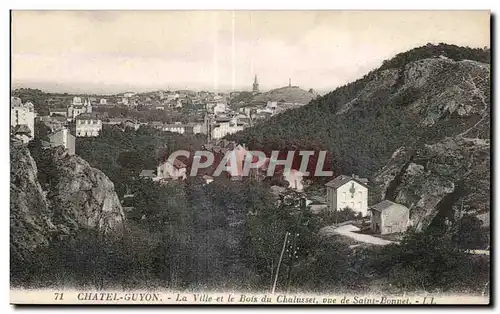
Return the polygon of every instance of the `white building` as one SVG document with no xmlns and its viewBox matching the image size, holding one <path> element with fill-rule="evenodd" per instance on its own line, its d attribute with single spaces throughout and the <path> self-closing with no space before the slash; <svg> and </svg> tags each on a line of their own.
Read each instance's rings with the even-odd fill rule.
<svg viewBox="0 0 500 314">
<path fill-rule="evenodd" d="M 103 98 L 101 99 L 100 100 L 100 105 L 107 105 L 107 100 Z"/>
<path fill-rule="evenodd" d="M 225 103 L 217 103 L 213 108 L 213 113 L 217 115 L 218 114 L 225 113 L 227 109 Z"/>
<path fill-rule="evenodd" d="M 168 160 L 161 163 L 159 165 L 157 168 L 157 180 L 161 181 L 178 180 L 183 180 L 187 178 L 187 166 L 181 161 L 176 159 L 172 162 Z"/>
<path fill-rule="evenodd" d="M 276 101 L 268 101 L 266 105 L 266 108 L 268 108 L 274 111 L 276 110 L 278 106 L 278 102 Z"/>
<path fill-rule="evenodd" d="M 194 124 L 193 128 L 193 132 L 194 134 L 198 134 L 203 133 L 203 124 L 199 123 L 195 124 Z"/>
<path fill-rule="evenodd" d="M 79 115 L 76 119 L 76 137 L 95 137 L 99 135 L 102 130 L 102 122 L 97 115 L 90 114 L 88 113 Z"/>
<path fill-rule="evenodd" d="M 67 128 L 62 128 L 62 129 L 55 133 L 48 136 L 50 142 L 50 146 L 54 147 L 61 146 L 68 150 L 68 154 L 73 155 L 75 154 L 75 138 L 70 132 Z"/>
<path fill-rule="evenodd" d="M 175 100 L 176 100 L 180 98 L 180 95 L 177 93 L 171 93 L 173 94 L 169 94 L 167 95 L 167 99 L 168 101 Z"/>
<path fill-rule="evenodd" d="M 231 134 L 235 133 L 244 129 L 244 124 L 238 122 L 238 120 L 234 118 L 232 119 L 225 118 L 227 119 L 217 119 L 216 122 L 213 127 L 212 132 L 212 138 L 215 139 L 219 139 L 229 134 Z"/>
<path fill-rule="evenodd" d="M 87 99 L 83 104 L 80 97 L 75 97 L 74 96 L 73 101 L 69 107 L 68 108 L 68 112 L 67 116 L 69 120 L 74 119 L 78 116 L 85 113 L 91 113 L 92 111 L 92 106 L 89 100 Z"/>
<path fill-rule="evenodd" d="M 28 142 L 34 138 L 34 122 L 35 118 L 34 105 L 30 102 L 25 102 L 23 105 L 21 99 L 12 96 L 11 101 L 11 126 L 20 130 L 25 133 L 29 128 L 29 134 L 25 134 L 25 136 L 20 137 L 25 143 Z M 16 126 L 20 126 L 22 125 L 26 125 L 26 127 L 21 128 Z"/>
<path fill-rule="evenodd" d="M 167 131 L 180 134 L 184 134 L 186 131 L 186 125 L 182 124 L 178 124 L 176 123 L 174 124 L 167 124 L 163 125 L 163 131 Z"/>
<path fill-rule="evenodd" d="M 363 217 L 368 215 L 368 185 L 367 187 L 368 180 L 365 178 L 360 178 L 355 175 L 350 176 L 340 175 L 326 184 L 327 190 L 327 202 L 330 210 L 341 210 L 345 208 L 349 208 L 356 212 L 362 213 Z"/>
</svg>

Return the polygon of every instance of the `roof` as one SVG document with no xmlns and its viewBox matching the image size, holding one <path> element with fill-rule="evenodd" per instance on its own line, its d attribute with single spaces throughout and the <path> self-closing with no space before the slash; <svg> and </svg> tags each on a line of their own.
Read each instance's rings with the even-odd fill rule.
<svg viewBox="0 0 500 314">
<path fill-rule="evenodd" d="M 177 159 L 174 159 L 173 165 L 175 165 L 173 166 L 179 169 L 180 168 L 186 168 L 187 166 L 181 161 Z"/>
<path fill-rule="evenodd" d="M 67 118 L 62 116 L 52 116 L 50 117 L 51 119 L 50 123 L 51 122 L 55 121 L 62 122 L 66 122 L 67 120 Z"/>
<path fill-rule="evenodd" d="M 21 124 L 19 125 L 17 125 L 14 129 L 14 133 L 17 134 L 27 134 L 31 135 L 31 131 L 27 124 Z"/>
<path fill-rule="evenodd" d="M 57 135 L 58 134 L 63 132 L 64 130 L 65 129 L 62 129 L 58 130 L 58 131 L 48 135 L 48 136 L 50 139 Z M 72 136 L 74 137 L 71 133 L 69 129 L 67 129 L 67 132 L 68 136 Z"/>
<path fill-rule="evenodd" d="M 155 176 L 155 171 L 153 170 L 142 170 L 140 174 L 138 175 L 141 177 L 155 177 L 156 175 Z"/>
<path fill-rule="evenodd" d="M 127 118 L 109 118 L 109 123 L 122 123 L 128 120 Z"/>
<path fill-rule="evenodd" d="M 274 185 L 269 189 L 271 189 L 271 193 L 275 195 L 278 195 L 285 192 L 286 190 L 286 188 L 281 186 Z"/>
<path fill-rule="evenodd" d="M 370 207 L 370 210 L 381 212 L 395 205 L 405 207 L 405 206 L 391 201 L 389 200 L 384 200 L 379 203 Z"/>
<path fill-rule="evenodd" d="M 342 186 L 352 180 L 353 180 L 363 186 L 368 187 L 367 185 L 368 179 L 364 178 L 360 178 L 354 175 L 352 176 L 341 175 L 339 176 L 338 176 L 324 185 L 328 186 L 326 187 L 331 187 L 335 189 L 336 189 Z"/>
<path fill-rule="evenodd" d="M 100 118 L 99 117 L 99 114 L 94 112 L 90 113 L 85 113 L 81 114 L 76 117 L 77 120 L 96 119 Z"/>
<path fill-rule="evenodd" d="M 187 167 L 183 162 L 177 159 L 174 159 L 173 164 L 174 167 L 178 169 L 185 168 Z M 164 161 L 159 164 L 161 165 L 167 162 L 171 162 L 168 159 Z"/>
</svg>

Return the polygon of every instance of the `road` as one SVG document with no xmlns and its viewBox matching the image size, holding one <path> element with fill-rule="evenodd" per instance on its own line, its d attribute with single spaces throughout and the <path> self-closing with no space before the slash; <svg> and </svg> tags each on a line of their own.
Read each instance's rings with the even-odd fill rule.
<svg viewBox="0 0 500 314">
<path fill-rule="evenodd" d="M 320 235 L 327 236 L 333 234 L 339 234 L 353 239 L 359 242 L 367 243 L 377 245 L 385 245 L 398 242 L 383 239 L 366 234 L 362 234 L 355 232 L 360 230 L 359 228 L 350 224 L 347 224 L 339 227 L 331 226 L 325 227 L 320 230 Z M 470 254 L 479 255 L 490 255 L 490 250 L 467 250 L 466 253 Z M 352 246 L 354 247 L 358 245 Z"/>
<path fill-rule="evenodd" d="M 333 234 L 331 233 L 339 234 L 344 236 L 349 237 L 359 242 L 367 243 L 377 245 L 385 245 L 393 243 L 397 243 L 392 241 L 386 240 L 380 238 L 365 234 L 356 233 L 355 231 L 359 231 L 359 228 L 350 224 L 348 224 L 336 228 L 333 226 L 326 227 L 321 230 L 321 234 L 326 235 Z"/>
</svg>

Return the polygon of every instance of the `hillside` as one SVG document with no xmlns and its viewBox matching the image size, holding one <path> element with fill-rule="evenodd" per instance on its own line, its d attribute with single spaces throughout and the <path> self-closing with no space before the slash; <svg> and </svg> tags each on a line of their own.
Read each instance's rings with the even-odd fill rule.
<svg viewBox="0 0 500 314">
<path fill-rule="evenodd" d="M 490 192 L 489 180 L 467 180 L 471 177 L 489 176 L 490 98 L 490 51 L 439 44 L 420 47 L 398 55 L 362 78 L 314 100 L 307 105 L 273 117 L 265 124 L 239 132 L 229 138 L 246 143 L 252 149 L 281 149 L 294 146 L 305 149 L 319 148 L 328 150 L 333 156 L 333 167 L 337 173 L 355 173 L 372 179 L 373 202 L 386 196 L 413 207 L 415 224 L 425 220 L 427 225 L 440 209 L 449 208 L 464 199 L 465 206 L 478 214 L 489 210 L 489 199 L 470 196 L 480 190 Z M 411 180 L 408 173 L 416 169 L 425 174 Z M 430 189 L 439 187 L 440 192 L 430 191 L 422 192 L 426 186 Z M 453 194 L 457 187 L 464 188 L 453 197 L 446 195 Z M 415 159 L 419 159 L 416 167 L 407 167 Z M 466 170 L 468 163 L 477 165 Z M 481 203 L 468 204 L 474 199 Z M 456 162 L 451 156 L 462 159 Z M 473 188 L 472 182 L 480 185 Z"/>
<path fill-rule="evenodd" d="M 311 92 L 302 89 L 297 86 L 287 86 L 268 91 L 254 96 L 253 102 L 281 101 L 289 103 L 307 104 L 313 99 L 319 95 L 313 91 Z"/>
</svg>

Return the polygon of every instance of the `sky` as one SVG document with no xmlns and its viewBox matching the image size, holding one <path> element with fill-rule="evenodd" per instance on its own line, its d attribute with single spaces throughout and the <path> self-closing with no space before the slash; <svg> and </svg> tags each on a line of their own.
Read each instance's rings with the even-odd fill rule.
<svg viewBox="0 0 500 314">
<path fill-rule="evenodd" d="M 312 88 L 320 92 L 326 92 L 359 78 L 396 54 L 429 43 L 446 43 L 472 47 L 490 46 L 490 16 L 488 11 L 13 11 L 11 32 L 12 83 L 14 87 L 24 86 L 59 92 L 108 93 L 165 89 L 220 90 L 251 90 L 254 76 L 258 75 L 261 91 L 288 85 L 288 80 L 304 89 Z"/>
</svg>

